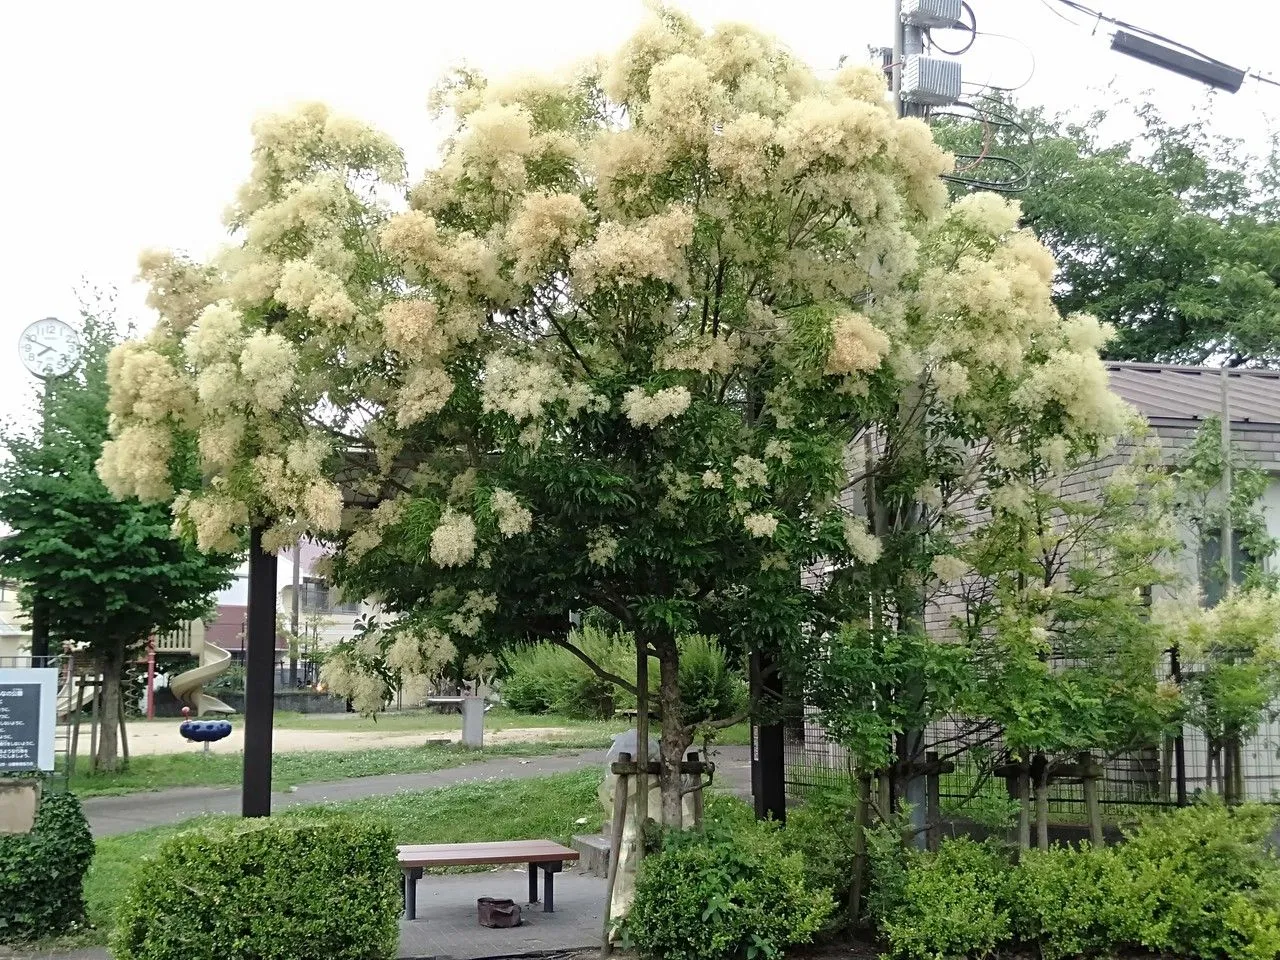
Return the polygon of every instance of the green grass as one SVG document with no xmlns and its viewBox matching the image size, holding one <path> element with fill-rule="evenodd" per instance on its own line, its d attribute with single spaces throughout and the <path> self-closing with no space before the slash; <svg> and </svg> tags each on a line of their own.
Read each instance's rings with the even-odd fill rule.
<svg viewBox="0 0 1280 960">
<path fill-rule="evenodd" d="M 413 744 L 346 751 L 317 751 L 274 754 L 272 765 L 273 788 L 280 791 L 299 784 L 381 775 L 431 772 L 500 757 L 541 756 L 569 749 L 601 748 L 608 745 L 608 737 L 584 735 L 543 742 L 494 745 L 478 751 L 452 745 L 428 746 Z M 127 769 L 119 772 L 88 774 L 86 761 L 77 765 L 77 776 L 71 782 L 72 791 L 82 797 L 118 795 L 182 787 L 228 787 L 240 784 L 244 761 L 241 753 L 195 753 L 132 757 Z"/>
<path fill-rule="evenodd" d="M 460 784 L 429 791 L 401 793 L 331 805 L 295 808 L 282 816 L 312 818 L 337 810 L 372 818 L 390 827 L 396 843 L 456 842 L 538 838 L 568 842 L 572 834 L 596 828 L 607 816 L 596 795 L 602 771 L 590 769 L 529 779 Z M 85 881 L 85 893 L 92 930 L 72 940 L 59 941 L 60 946 L 104 943 L 113 924 L 114 904 L 164 839 L 183 831 L 236 818 L 221 816 L 197 818 L 180 824 L 100 839 Z M 586 828 L 575 823 L 584 816 L 588 821 Z"/>
</svg>

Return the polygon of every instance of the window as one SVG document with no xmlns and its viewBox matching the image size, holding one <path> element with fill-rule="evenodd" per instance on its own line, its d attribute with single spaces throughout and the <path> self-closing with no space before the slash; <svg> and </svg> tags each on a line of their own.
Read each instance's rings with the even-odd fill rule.
<svg viewBox="0 0 1280 960">
<path fill-rule="evenodd" d="M 359 613 L 361 605 L 357 602 L 343 602 L 337 597 L 336 592 L 332 592 L 326 580 L 315 578 L 304 578 L 299 585 L 299 603 L 302 610 L 309 613 L 330 613 L 353 614 Z"/>
<path fill-rule="evenodd" d="M 1204 535 L 1201 541 L 1199 553 L 1199 578 L 1204 606 L 1209 607 L 1217 606 L 1224 594 L 1225 569 L 1222 565 L 1221 533 L 1213 533 Z M 1241 532 L 1235 531 L 1232 537 L 1232 583 L 1237 586 L 1244 583 L 1248 569 L 1257 563 L 1256 559 L 1243 546 Z"/>
</svg>

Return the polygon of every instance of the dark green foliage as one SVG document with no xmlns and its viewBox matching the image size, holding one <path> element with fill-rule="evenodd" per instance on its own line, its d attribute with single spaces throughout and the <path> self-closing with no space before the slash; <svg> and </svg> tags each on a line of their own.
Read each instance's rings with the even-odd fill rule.
<svg viewBox="0 0 1280 960">
<path fill-rule="evenodd" d="M 392 836 L 385 826 L 369 821 L 330 815 L 320 818 L 285 818 L 212 827 L 180 834 L 168 840 L 142 869 L 121 903 L 111 946 L 118 960 L 267 960 L 388 960 L 397 954 L 400 877 Z"/>
<path fill-rule="evenodd" d="M 82 881 L 94 853 L 94 844 L 78 799 L 72 794 L 46 794 L 41 801 L 32 833 L 0 836 L 0 943 L 10 943 L 62 933 L 83 921 L 85 914 Z"/>
<path fill-rule="evenodd" d="M 763 824 L 729 831 L 713 828 L 706 831 L 668 834 L 661 850 L 646 858 L 637 882 L 636 897 L 623 929 L 624 941 L 643 957 L 658 960 L 703 960 L 775 958 L 789 946 L 810 941 L 832 911 L 829 890 L 815 890 L 806 880 L 801 856 L 785 853 L 778 830 Z"/>
<path fill-rule="evenodd" d="M 847 907 L 854 871 L 854 806 L 849 794 L 833 791 L 817 791 L 805 797 L 804 803 L 788 811 L 783 840 L 785 849 L 799 854 L 803 860 L 806 878 L 812 886 L 831 890 L 838 907 Z"/>
<path fill-rule="evenodd" d="M 985 956 L 1002 947 L 1018 944 L 1048 960 L 1140 949 L 1200 960 L 1273 960 L 1280 955 L 1280 863 L 1266 845 L 1276 814 L 1261 807 L 1231 808 L 1215 803 L 1155 815 L 1128 836 L 1125 844 L 1113 849 L 1056 847 L 1046 852 L 1028 851 L 1015 867 L 1009 852 L 965 839 L 945 841 L 937 855 L 904 851 L 891 829 L 872 833 L 873 893 L 870 905 L 893 956 L 923 960 Z"/>
<path fill-rule="evenodd" d="M 554 712 L 581 719 L 611 718 L 618 709 L 633 707 L 636 699 L 630 692 L 599 676 L 582 659 L 564 647 L 546 642 L 522 648 L 507 657 L 507 674 L 501 689 L 504 704 L 522 713 Z M 715 640 L 698 635 L 679 638 L 678 646 L 680 659 L 679 672 L 683 722 L 690 725 L 732 717 L 745 709 L 747 698 L 744 678 L 730 669 L 724 650 Z M 568 638 L 599 667 L 633 684 L 636 676 L 635 643 L 631 635 L 586 626 Z M 656 663 L 650 665 L 651 702 L 655 702 L 659 670 Z"/>
<path fill-rule="evenodd" d="M 1138 942 L 1138 906 L 1130 877 L 1121 855 L 1112 849 L 1078 850 L 1067 847 L 1055 847 L 1047 851 L 1031 850 L 1023 853 L 1014 882 L 1009 885 L 1009 909 L 1014 937 L 1025 943 L 1037 945 L 1043 960 L 1110 953 L 1118 948 Z"/>
<path fill-rule="evenodd" d="M 747 691 L 742 677 L 731 670 L 724 649 L 713 639 L 699 635 L 692 635 L 679 640 L 679 681 L 682 706 L 682 718 L 688 725 L 729 718 L 743 711 L 747 703 Z"/>
<path fill-rule="evenodd" d="M 1007 906 L 1010 869 L 1008 858 L 993 845 L 960 838 L 945 842 L 936 855 L 907 854 L 905 873 L 892 884 L 894 895 L 891 899 L 883 890 L 878 898 L 880 928 L 893 957 L 920 960 L 987 956 L 1010 937 L 1010 919 Z M 877 865 L 883 868 L 885 859 L 877 856 Z"/>
<path fill-rule="evenodd" d="M 1140 913 L 1139 942 L 1150 948 L 1184 956 L 1226 957 L 1230 960 L 1271 960 L 1280 954 L 1280 862 L 1265 844 L 1275 821 L 1275 812 L 1261 807 L 1230 808 L 1214 802 L 1154 818 L 1128 837 L 1119 853 L 1132 881 Z"/>
</svg>

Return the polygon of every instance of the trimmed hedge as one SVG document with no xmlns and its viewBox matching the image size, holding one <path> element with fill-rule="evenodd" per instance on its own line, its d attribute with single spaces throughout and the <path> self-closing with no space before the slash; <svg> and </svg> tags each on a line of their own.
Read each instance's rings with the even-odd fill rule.
<svg viewBox="0 0 1280 960">
<path fill-rule="evenodd" d="M 354 818 L 334 816 L 303 821 L 285 817 L 189 831 L 167 840 L 147 864 L 120 904 L 112 946 L 116 960 L 309 960 L 389 960 L 397 954 L 401 875 L 391 834 L 385 826 Z"/>
<path fill-rule="evenodd" d="M 1017 865 L 1000 845 L 961 839 L 945 841 L 937 855 L 903 851 L 897 843 L 873 842 L 875 882 L 871 905 L 894 960 L 942 960 L 946 958 L 982 958 L 1012 948 L 1049 960 L 1113 955 L 1122 951 L 1140 951 L 1199 960 L 1276 960 L 1280 955 L 1280 862 L 1267 843 L 1276 812 L 1256 806 L 1229 808 L 1215 802 L 1152 816 L 1115 848 L 1061 847 L 1024 853 Z"/>
<path fill-rule="evenodd" d="M 33 830 L 26 834 L 0 835 L 0 942 L 13 943 L 66 931 L 84 921 L 83 877 L 93 856 L 94 844 L 78 798 L 70 794 L 45 794 L 41 800 Z"/>
<path fill-rule="evenodd" d="M 784 852 L 779 831 L 771 825 L 735 822 L 729 829 L 709 824 L 706 833 L 694 831 L 666 834 L 661 849 L 645 857 L 637 879 L 634 903 L 622 926 L 623 942 L 646 960 L 769 960 L 780 955 L 790 946 L 810 942 L 833 910 L 830 890 L 812 888 L 804 878 L 804 862 L 799 854 Z"/>
</svg>

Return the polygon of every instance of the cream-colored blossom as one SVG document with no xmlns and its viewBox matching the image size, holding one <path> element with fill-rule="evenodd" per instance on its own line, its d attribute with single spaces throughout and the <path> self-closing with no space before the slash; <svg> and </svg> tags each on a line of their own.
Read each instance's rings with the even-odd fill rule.
<svg viewBox="0 0 1280 960">
<path fill-rule="evenodd" d="M 532 512 L 522 505 L 514 494 L 502 488 L 494 488 L 491 495 L 491 506 L 497 519 L 500 533 L 506 538 L 528 533 L 532 530 Z"/>
<path fill-rule="evenodd" d="M 933 378 L 936 385 L 939 397 L 946 402 L 953 402 L 966 394 L 970 388 L 970 382 L 967 369 L 961 364 L 953 361 L 949 361 L 939 365 L 933 372 Z"/>
<path fill-rule="evenodd" d="M 890 344 L 888 336 L 864 316 L 856 313 L 838 317 L 832 321 L 833 342 L 826 363 L 826 373 L 831 374 L 857 374 L 869 372 L 877 368 L 889 350 Z"/>
<path fill-rule="evenodd" d="M 168 251 L 147 250 L 140 255 L 138 279 L 149 285 L 145 303 L 157 311 L 175 332 L 181 333 L 195 321 L 205 307 L 217 299 L 220 293 L 216 272 L 185 257 Z"/>
<path fill-rule="evenodd" d="M 936 555 L 931 562 L 931 570 L 935 577 L 943 584 L 949 584 L 959 581 L 971 571 L 971 565 L 961 558 L 949 555 Z"/>
<path fill-rule="evenodd" d="M 460 566 L 469 562 L 476 553 L 476 530 L 474 522 L 470 516 L 447 507 L 432 534 L 430 552 L 432 560 L 440 567 Z"/>
<path fill-rule="evenodd" d="M 756 485 L 764 486 L 768 482 L 766 465 L 763 461 L 748 455 L 741 455 L 733 462 L 734 478 L 734 483 L 740 488 Z"/>
<path fill-rule="evenodd" d="M 502 412 L 521 422 L 538 419 L 543 416 L 546 407 L 561 398 L 565 390 L 564 380 L 554 368 L 544 363 L 519 359 L 501 354 L 492 354 L 486 362 L 482 387 L 484 412 Z"/>
<path fill-rule="evenodd" d="M 777 460 L 784 465 L 789 464 L 792 458 L 791 445 L 790 441 L 775 438 L 769 440 L 766 444 L 764 455 L 766 460 Z"/>
<path fill-rule="evenodd" d="M 763 191 L 769 184 L 777 163 L 775 144 L 776 125 L 769 119 L 757 113 L 746 113 L 724 124 L 722 130 L 711 140 L 708 157 L 711 166 L 732 184 L 746 191 Z"/>
<path fill-rule="evenodd" d="M 723 478 L 719 471 L 709 469 L 702 474 L 701 481 L 704 488 L 711 489 L 722 489 L 724 486 Z"/>
<path fill-rule="evenodd" d="M 402 428 L 410 426 L 442 410 L 447 403 L 454 389 L 454 383 L 442 367 L 418 367 L 411 371 L 396 397 L 394 404 L 397 426 Z"/>
<path fill-rule="evenodd" d="M 662 369 L 691 370 L 706 374 L 713 372 L 727 374 L 733 369 L 737 353 L 727 339 L 707 336 L 696 338 L 680 344 L 669 344 L 661 351 L 658 366 Z"/>
<path fill-rule="evenodd" d="M 187 361 L 197 368 L 202 368 L 214 363 L 234 361 L 239 355 L 244 341 L 243 317 L 229 302 L 220 301 L 205 307 L 183 341 L 183 351 Z"/>
<path fill-rule="evenodd" d="M 256 331 L 247 340 L 240 357 L 241 373 L 251 392 L 251 400 L 256 409 L 264 413 L 273 413 L 281 409 L 291 393 L 296 381 L 297 353 L 294 347 L 279 334 Z"/>
<path fill-rule="evenodd" d="M 859 518 L 845 517 L 843 524 L 844 539 L 854 557 L 865 564 L 874 564 L 881 556 L 883 549 L 880 539 L 868 530 L 865 521 Z"/>
<path fill-rule="evenodd" d="M 661 142 L 670 154 L 678 154 L 705 143 L 710 131 L 710 114 L 724 94 L 723 88 L 713 81 L 708 66 L 700 60 L 686 54 L 677 54 L 657 64 L 649 74 L 648 97 L 643 116 L 645 127 L 661 129 Z"/>
<path fill-rule="evenodd" d="M 190 501 L 186 512 L 195 529 L 198 549 L 207 552 L 233 553 L 240 548 L 239 530 L 248 525 L 249 513 L 247 504 L 232 498 L 216 494 L 208 494 Z"/>
<path fill-rule="evenodd" d="M 988 191 L 976 191 L 967 194 L 952 205 L 951 212 L 952 217 L 961 221 L 972 228 L 993 237 L 1001 237 L 1016 229 L 1021 213 L 1021 206 L 1019 202 Z"/>
<path fill-rule="evenodd" d="M 107 363 L 107 377 L 110 390 L 108 409 L 111 414 L 122 419 L 132 418 L 157 424 L 172 417 L 182 422 L 192 413 L 193 399 L 188 385 L 168 358 L 142 341 L 127 341 L 110 350 Z"/>
<path fill-rule="evenodd" d="M 589 211 L 578 195 L 569 193 L 535 194 L 525 195 L 506 232 L 506 243 L 515 256 L 514 278 L 518 284 L 531 284 L 548 265 L 575 249 L 588 227 L 590 216 Z"/>
<path fill-rule="evenodd" d="M 381 544 L 385 531 L 396 524 L 403 514 L 403 503 L 399 500 L 386 500 L 379 504 L 356 528 L 346 542 L 345 553 L 352 562 L 357 562 Z"/>
<path fill-rule="evenodd" d="M 346 290 L 342 278 L 321 268 L 313 260 L 294 260 L 284 265 L 275 295 L 277 301 L 294 310 L 305 311 L 314 319 L 322 324 L 345 325 L 355 318 L 358 309 Z"/>
<path fill-rule="evenodd" d="M 601 224 L 594 239 L 573 251 L 570 261 L 575 286 L 587 295 L 606 285 L 629 286 L 648 280 L 655 280 L 676 285 L 684 273 L 683 251 L 693 240 L 694 216 L 686 206 L 674 206 L 631 225 L 609 220 Z"/>
<path fill-rule="evenodd" d="M 943 499 L 941 491 L 937 484 L 926 482 L 917 487 L 915 494 L 917 501 L 927 508 L 936 510 L 941 508 L 943 504 Z"/>
<path fill-rule="evenodd" d="M 651 396 L 641 387 L 632 387 L 623 398 L 621 407 L 633 427 L 656 427 L 664 420 L 680 416 L 688 409 L 692 398 L 688 389 L 682 386 L 659 389 Z"/>
<path fill-rule="evenodd" d="M 238 462 L 241 443 L 244 437 L 245 425 L 243 419 L 233 416 L 219 418 L 210 418 L 201 423 L 198 433 L 198 448 L 203 468 L 207 470 L 225 471 Z"/>
<path fill-rule="evenodd" d="M 172 434 L 166 427 L 148 423 L 133 423 L 119 430 L 115 437 L 105 442 L 95 468 L 104 485 L 117 498 L 133 496 L 144 502 L 163 502 L 173 495 L 173 489 L 170 482 L 169 465 L 173 450 Z"/>
<path fill-rule="evenodd" d="M 757 538 L 772 538 L 778 526 L 778 519 L 770 514 L 758 513 L 751 513 L 743 516 L 743 522 L 746 529 L 751 536 Z"/>
<path fill-rule="evenodd" d="M 343 502 L 341 489 L 331 482 L 317 479 L 308 485 L 303 495 L 301 509 L 313 530 L 319 533 L 329 533 L 337 531 L 341 525 Z"/>
<path fill-rule="evenodd" d="M 609 565 L 616 555 L 618 545 L 618 541 L 606 527 L 597 527 L 590 534 L 588 538 L 588 560 L 594 565 L 601 567 Z"/>
</svg>

